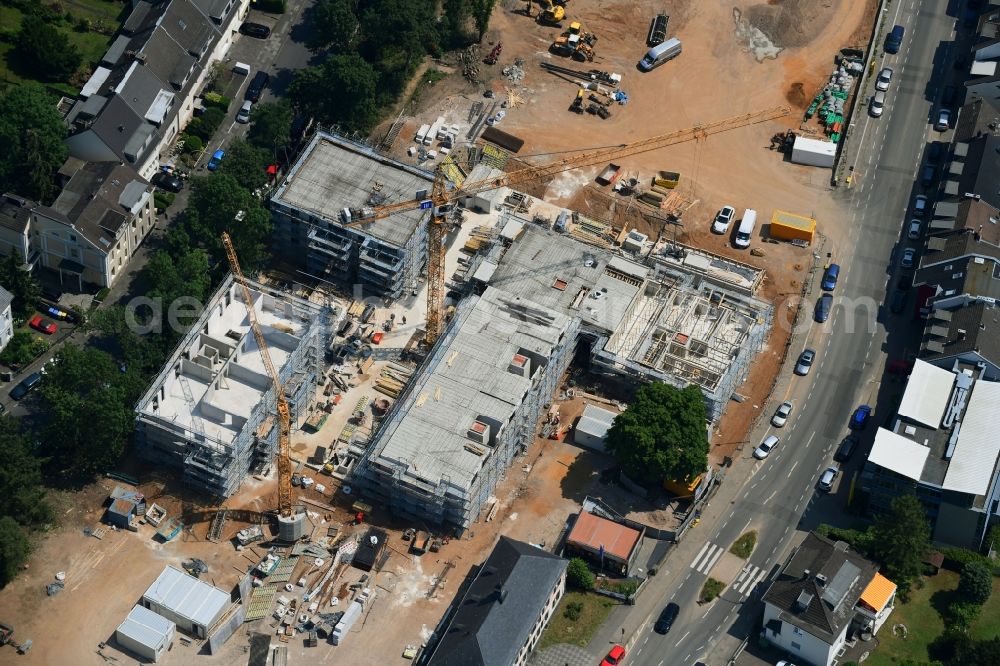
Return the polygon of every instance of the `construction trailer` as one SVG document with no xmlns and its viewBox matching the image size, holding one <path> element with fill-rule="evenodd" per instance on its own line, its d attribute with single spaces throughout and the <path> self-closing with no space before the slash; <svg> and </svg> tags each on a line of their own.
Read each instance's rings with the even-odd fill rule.
<svg viewBox="0 0 1000 666">
<path fill-rule="evenodd" d="M 175 633 L 175 624 L 170 620 L 138 604 L 130 612 L 126 618 L 116 630 L 115 639 L 118 645 L 145 660 L 157 663 L 171 647 Z"/>
<path fill-rule="evenodd" d="M 255 338 L 251 332 L 241 290 L 229 275 L 206 305 L 204 311 L 137 404 L 136 449 L 142 458 L 183 470 L 183 481 L 211 495 L 224 498 L 236 492 L 247 475 L 267 468 L 275 457 L 278 434 L 276 404 L 272 383 L 265 372 Z M 324 352 L 337 325 L 332 307 L 296 297 L 253 282 L 250 296 L 281 379 L 291 410 L 293 427 L 299 427 L 308 416 L 324 367 Z"/>
<path fill-rule="evenodd" d="M 802 136 L 796 136 L 792 145 L 791 162 L 798 164 L 829 168 L 833 167 L 836 158 L 837 144 L 829 141 L 813 139 Z"/>
<path fill-rule="evenodd" d="M 140 603 L 147 609 L 175 624 L 178 629 L 197 638 L 206 638 L 209 631 L 231 606 L 229 594 L 172 566 L 167 566 L 145 592 Z"/>
<path fill-rule="evenodd" d="M 496 289 L 487 288 L 481 297 L 472 296 L 462 300 L 446 333 L 442 336 L 366 445 L 356 442 L 354 452 L 361 457 L 350 483 L 367 498 L 386 505 L 393 513 L 432 525 L 452 527 L 459 533 L 477 520 L 513 461 L 533 441 L 536 422 L 572 357 L 580 321 L 525 299 L 512 297 Z"/>
<path fill-rule="evenodd" d="M 355 226 L 346 226 L 356 219 L 353 213 L 384 204 L 415 198 L 420 191 L 430 192 L 434 174 L 383 155 L 367 145 L 324 131 L 318 131 L 272 195 L 269 206 L 274 226 L 272 240 L 276 253 L 299 269 L 306 280 L 332 281 L 349 291 L 359 285 L 368 293 L 395 300 L 414 289 L 427 256 L 427 217 L 431 211 L 420 209 L 398 212 L 386 218 Z M 433 137 L 430 127 L 426 136 Z"/>
<path fill-rule="evenodd" d="M 798 240 L 811 244 L 816 231 L 816 219 L 780 210 L 775 210 L 772 215 L 769 232 L 769 237 L 776 239 L 792 241 Z"/>
</svg>

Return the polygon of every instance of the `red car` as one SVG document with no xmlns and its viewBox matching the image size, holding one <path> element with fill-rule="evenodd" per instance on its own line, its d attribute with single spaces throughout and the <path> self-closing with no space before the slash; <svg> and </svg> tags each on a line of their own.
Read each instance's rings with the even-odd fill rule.
<svg viewBox="0 0 1000 666">
<path fill-rule="evenodd" d="M 56 324 L 49 320 L 44 318 L 40 315 L 35 315 L 29 322 L 29 326 L 43 333 L 50 335 L 56 333 L 57 329 Z"/>
<path fill-rule="evenodd" d="M 601 666 L 618 666 L 622 661 L 625 656 L 626 652 L 625 648 L 620 645 L 615 645 L 601 662 Z"/>
</svg>

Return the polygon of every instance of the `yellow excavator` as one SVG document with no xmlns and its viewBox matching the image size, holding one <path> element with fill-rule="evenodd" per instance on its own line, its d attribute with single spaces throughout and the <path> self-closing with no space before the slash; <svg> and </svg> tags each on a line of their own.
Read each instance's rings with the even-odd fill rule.
<svg viewBox="0 0 1000 666">
<path fill-rule="evenodd" d="M 546 24 L 554 25 L 558 25 L 566 18 L 565 3 L 557 0 L 543 0 L 544 8 L 539 17 L 539 21 Z"/>
</svg>

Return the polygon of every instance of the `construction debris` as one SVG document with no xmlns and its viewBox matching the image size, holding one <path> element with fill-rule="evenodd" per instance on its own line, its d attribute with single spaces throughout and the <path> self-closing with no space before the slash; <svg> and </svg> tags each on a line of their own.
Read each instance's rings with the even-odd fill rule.
<svg viewBox="0 0 1000 666">
<path fill-rule="evenodd" d="M 524 77 L 524 70 L 520 66 L 514 65 L 510 65 L 502 68 L 502 73 L 510 82 L 520 82 Z"/>
</svg>

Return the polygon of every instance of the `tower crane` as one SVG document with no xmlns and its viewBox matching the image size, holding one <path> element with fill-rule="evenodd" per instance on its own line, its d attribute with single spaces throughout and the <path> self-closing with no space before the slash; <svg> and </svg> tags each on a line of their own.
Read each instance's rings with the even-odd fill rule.
<svg viewBox="0 0 1000 666">
<path fill-rule="evenodd" d="M 443 331 L 444 319 L 443 299 L 445 278 L 444 259 L 445 217 L 452 208 L 451 202 L 461 196 L 468 196 L 505 186 L 515 187 L 550 178 L 564 171 L 591 166 L 650 151 L 742 127 L 779 118 L 791 114 L 788 107 L 778 106 L 683 129 L 615 146 L 586 151 L 544 164 L 527 166 L 506 173 L 498 177 L 463 183 L 449 190 L 448 180 L 442 166 L 436 170 L 430 197 L 424 197 L 388 204 L 351 209 L 351 217 L 344 226 L 349 227 L 363 225 L 399 212 L 421 209 L 430 209 L 432 213 L 428 220 L 428 263 L 427 318 L 424 341 L 430 346 L 434 344 Z"/>
<path fill-rule="evenodd" d="M 279 529 L 283 519 L 292 520 L 291 475 L 291 463 L 289 455 L 290 443 L 290 410 L 279 375 L 271 359 L 269 350 L 255 312 L 249 286 L 243 274 L 234 248 L 228 233 L 223 232 L 222 241 L 235 278 L 241 287 L 251 329 L 256 340 L 262 361 L 274 387 L 279 426 L 277 464 L 278 472 L 278 495 Z"/>
</svg>

